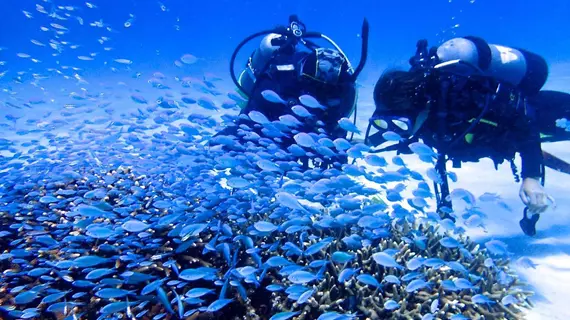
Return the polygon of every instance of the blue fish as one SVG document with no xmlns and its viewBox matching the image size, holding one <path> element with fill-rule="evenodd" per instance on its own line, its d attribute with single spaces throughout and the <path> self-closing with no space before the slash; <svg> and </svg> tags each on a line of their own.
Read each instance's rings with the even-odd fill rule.
<svg viewBox="0 0 570 320">
<path fill-rule="evenodd" d="M 95 295 L 101 298 L 108 299 L 114 299 L 121 298 L 133 293 L 132 291 L 122 290 L 124 289 L 107 288 L 105 288 L 95 292 Z"/>
<path fill-rule="evenodd" d="M 399 285 L 401 282 L 396 276 L 392 275 L 388 275 L 383 278 L 383 281 L 394 284 Z"/>
<path fill-rule="evenodd" d="M 420 279 L 414 279 L 416 280 L 412 280 L 406 287 L 406 292 L 413 292 L 429 287 L 430 283 Z"/>
<path fill-rule="evenodd" d="M 510 254 L 508 250 L 507 246 L 504 242 L 497 240 L 491 240 L 485 243 L 485 245 L 486 249 L 492 254 L 494 255 L 505 256 Z"/>
<path fill-rule="evenodd" d="M 376 278 L 371 275 L 367 274 L 362 274 L 358 276 L 357 275 L 357 280 L 367 285 L 379 288 L 381 287 L 381 285 Z"/>
<path fill-rule="evenodd" d="M 209 305 L 205 311 L 208 312 L 215 312 L 220 310 L 232 302 L 233 302 L 233 299 L 220 299 L 213 302 Z"/>
<path fill-rule="evenodd" d="M 395 301 L 391 299 L 385 301 L 384 306 L 385 309 L 389 311 L 391 311 L 400 308 L 400 304 Z"/>
<path fill-rule="evenodd" d="M 291 109 L 295 115 L 296 115 L 302 118 L 308 118 L 313 117 L 313 116 L 307 109 L 300 105 L 294 105 Z"/>
<path fill-rule="evenodd" d="M 332 253 L 331 258 L 332 261 L 336 263 L 346 263 L 354 259 L 354 256 L 355 255 L 340 251 L 335 251 L 337 252 Z"/>
<path fill-rule="evenodd" d="M 80 268 L 94 267 L 95 266 L 109 262 L 109 259 L 100 257 L 98 256 L 93 255 L 89 256 L 84 256 L 76 258 L 73 262 L 74 265 Z"/>
<path fill-rule="evenodd" d="M 312 273 L 305 271 L 299 270 L 292 273 L 288 276 L 288 280 L 295 284 L 306 284 L 317 280 L 321 277 Z"/>
<path fill-rule="evenodd" d="M 342 270 L 339 275 L 338 280 L 341 283 L 343 283 L 347 281 L 360 271 L 360 268 L 346 268 Z"/>
<path fill-rule="evenodd" d="M 135 233 L 144 231 L 145 230 L 149 228 L 149 225 L 143 222 L 136 220 L 130 220 L 123 223 L 122 228 L 126 231 Z"/>
<path fill-rule="evenodd" d="M 450 237 L 445 237 L 440 240 L 439 239 L 439 243 L 444 247 L 449 248 L 456 248 L 462 246 L 460 242 Z"/>
<path fill-rule="evenodd" d="M 482 294 L 477 294 L 473 296 L 472 295 L 471 299 L 474 303 L 481 304 L 492 304 L 497 303 L 486 296 Z"/>
<path fill-rule="evenodd" d="M 377 263 L 382 266 L 387 267 L 399 268 L 399 269 L 403 268 L 402 266 L 398 264 L 394 258 L 388 254 L 384 252 L 380 252 L 372 255 L 372 257 L 376 262 Z"/>
<path fill-rule="evenodd" d="M 350 119 L 346 118 L 341 118 L 338 122 L 338 123 L 340 127 L 348 132 L 356 133 L 358 134 L 362 133 L 360 131 Z"/>
<path fill-rule="evenodd" d="M 272 320 L 286 320 L 291 318 L 299 314 L 300 312 L 301 311 L 297 311 L 295 312 L 282 312 L 274 314 L 271 318 L 268 319 Z"/>
<path fill-rule="evenodd" d="M 255 229 L 261 232 L 266 233 L 270 233 L 276 230 L 279 228 L 270 222 L 266 221 L 259 221 L 254 224 Z"/>
</svg>

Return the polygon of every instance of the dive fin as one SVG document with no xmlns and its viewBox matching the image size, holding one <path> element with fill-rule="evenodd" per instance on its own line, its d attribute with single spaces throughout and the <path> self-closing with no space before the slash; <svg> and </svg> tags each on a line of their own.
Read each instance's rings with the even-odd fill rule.
<svg viewBox="0 0 570 320">
<path fill-rule="evenodd" d="M 519 223 L 522 230 L 525 234 L 529 236 L 533 236 L 536 235 L 536 224 L 540 217 L 540 215 L 538 214 L 533 214 L 533 215 L 529 217 L 527 213 L 528 213 L 528 207 L 526 207 L 523 212 L 523 219 L 521 219 Z"/>
</svg>

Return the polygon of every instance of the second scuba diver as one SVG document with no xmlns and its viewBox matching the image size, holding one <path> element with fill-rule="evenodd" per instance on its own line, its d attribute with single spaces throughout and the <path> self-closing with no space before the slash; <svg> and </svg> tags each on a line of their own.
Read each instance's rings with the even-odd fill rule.
<svg viewBox="0 0 570 320">
<path fill-rule="evenodd" d="M 410 59 L 411 68 L 407 71 L 387 71 L 379 78 L 374 91 L 375 111 L 370 120 L 365 141 L 372 146 L 377 146 L 385 142 L 382 134 L 387 131 L 393 131 L 401 135 L 405 141 L 379 151 L 390 149 L 409 154 L 409 144 L 420 139 L 429 146 L 437 149 L 439 157 L 435 166 L 443 181 L 436 189 L 438 196 L 438 209 L 443 216 L 452 218 L 444 208 L 451 207 L 445 164 L 452 160 L 454 167 L 460 167 L 461 162 L 475 161 L 487 157 L 492 159 L 496 167 L 506 160 L 510 161 L 513 172 L 518 182 L 514 159 L 516 152 L 520 154 L 522 161 L 520 197 L 526 206 L 520 226 L 527 235 L 536 234 L 535 224 L 540 216 L 554 200 L 543 188 L 545 168 L 541 142 L 569 140 L 569 133 L 555 126 L 555 120 L 566 116 L 570 110 L 570 95 L 558 92 L 540 91 L 548 78 L 548 66 L 542 57 L 526 50 L 490 44 L 478 37 L 454 38 L 428 51 L 427 40 L 419 40 L 416 55 Z"/>
</svg>

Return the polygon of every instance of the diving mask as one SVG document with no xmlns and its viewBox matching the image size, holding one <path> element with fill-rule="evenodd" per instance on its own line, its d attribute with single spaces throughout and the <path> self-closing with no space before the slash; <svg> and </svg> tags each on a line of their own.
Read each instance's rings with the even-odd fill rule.
<svg viewBox="0 0 570 320">
<path fill-rule="evenodd" d="M 385 142 L 391 140 L 386 138 L 385 133 L 392 132 L 404 139 L 409 139 L 416 133 L 426 119 L 420 115 L 381 115 L 375 114 L 370 118 L 368 127 L 365 138 L 365 144 L 375 147 Z"/>
</svg>

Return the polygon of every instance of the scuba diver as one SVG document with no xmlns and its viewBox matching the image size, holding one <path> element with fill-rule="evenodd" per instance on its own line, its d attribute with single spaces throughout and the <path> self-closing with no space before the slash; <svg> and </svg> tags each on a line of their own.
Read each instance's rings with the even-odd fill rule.
<svg viewBox="0 0 570 320">
<path fill-rule="evenodd" d="M 487 157 L 492 159 L 496 167 L 508 159 L 516 181 L 520 181 L 514 161 L 515 154 L 519 152 L 522 162 L 521 172 L 522 182 L 519 195 L 526 207 L 520 225 L 525 235 L 535 235 L 538 218 L 555 200 L 544 191 L 545 165 L 570 174 L 570 165 L 541 150 L 541 143 L 570 140 L 570 133 L 555 125 L 556 119 L 567 117 L 570 112 L 570 94 L 551 91 L 540 91 L 548 78 L 548 66 L 542 57 L 526 50 L 490 44 L 478 37 L 463 37 L 449 40 L 440 46 L 429 49 L 426 39 L 418 41 L 416 54 L 409 61 L 411 68 L 407 71 L 389 70 L 380 77 L 374 89 L 375 112 L 370 119 L 364 143 L 375 147 L 386 142 L 382 134 L 391 130 L 401 136 L 402 140 L 397 143 L 373 152 L 395 150 L 399 153 L 411 153 L 409 145 L 420 140 L 429 147 L 435 148 L 438 152 L 435 168 L 441 179 L 434 184 L 439 214 L 452 220 L 446 166 L 447 161 L 452 161 L 454 167 L 459 168 L 462 162 L 476 162 Z"/>
<path fill-rule="evenodd" d="M 325 35 L 317 32 L 307 32 L 305 25 L 293 14 L 287 27 L 280 26 L 274 29 L 255 33 L 242 41 L 233 52 L 230 63 L 230 72 L 238 92 L 246 101 L 241 106 L 240 116 L 234 125 L 227 127 L 216 135 L 233 135 L 238 138 L 246 133 L 241 128 L 246 125 L 260 135 L 264 128 L 246 117 L 253 111 L 261 112 L 269 121 L 279 121 L 280 117 L 287 115 L 295 116 L 303 125 L 294 129 L 304 132 L 316 131 L 317 127 L 321 127 L 333 139 L 346 136 L 346 131 L 339 127 L 338 121 L 342 118 L 349 118 L 352 113 L 356 122 L 356 109 L 357 93 L 356 80 L 366 63 L 369 25 L 365 18 L 362 28 L 362 50 L 361 59 L 357 68 L 353 69 L 348 58 L 334 41 Z M 235 58 L 243 46 L 253 39 L 260 36 L 264 36 L 256 50 L 252 53 L 238 79 L 234 73 Z M 312 116 L 298 116 L 298 106 L 307 104 L 307 100 L 320 107 L 305 108 Z M 292 135 L 281 138 L 282 146 L 286 148 L 295 143 Z M 315 39 L 322 39 L 328 42 L 332 48 L 321 47 L 314 42 Z"/>
</svg>

